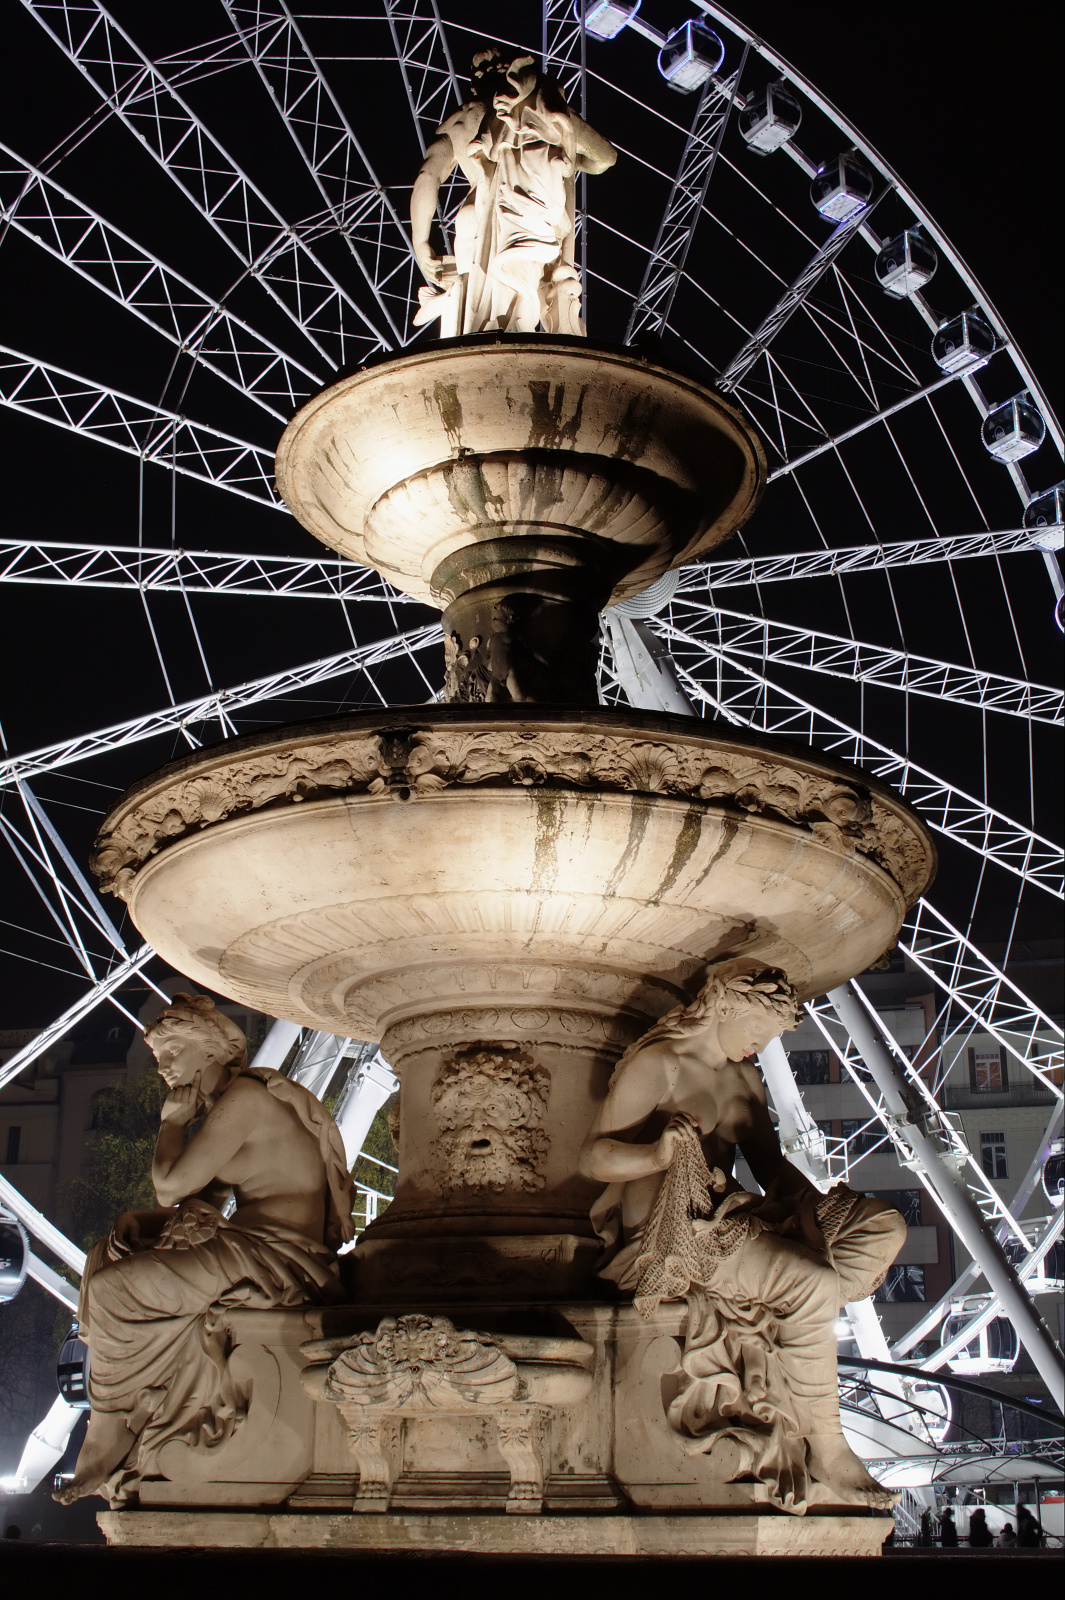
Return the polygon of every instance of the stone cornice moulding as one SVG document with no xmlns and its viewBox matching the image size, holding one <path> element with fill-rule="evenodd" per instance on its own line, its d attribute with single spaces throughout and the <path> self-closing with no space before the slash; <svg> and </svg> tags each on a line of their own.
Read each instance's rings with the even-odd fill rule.
<svg viewBox="0 0 1065 1600">
<path fill-rule="evenodd" d="M 769 740 L 752 742 L 676 718 L 592 713 L 544 718 L 540 707 L 534 724 L 457 707 L 458 716 L 419 707 L 384 718 L 378 712 L 257 734 L 186 758 L 135 785 L 111 810 L 97 839 L 91 865 L 104 890 L 127 899 L 137 870 L 160 851 L 188 834 L 272 807 L 342 796 L 392 796 L 400 801 L 471 788 L 586 794 L 638 794 L 660 802 L 674 799 L 698 810 L 760 815 L 811 833 L 870 859 L 888 873 L 911 905 L 935 875 L 934 845 L 907 806 L 885 786 L 833 763 Z"/>
</svg>

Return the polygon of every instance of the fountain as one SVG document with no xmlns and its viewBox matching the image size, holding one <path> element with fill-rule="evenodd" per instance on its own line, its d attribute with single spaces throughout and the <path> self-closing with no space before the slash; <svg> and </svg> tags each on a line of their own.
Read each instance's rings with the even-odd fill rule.
<svg viewBox="0 0 1065 1600">
<path fill-rule="evenodd" d="M 450 137 L 477 203 L 456 263 L 430 259 L 429 310 L 467 328 L 471 296 L 496 308 L 491 324 L 368 366 L 314 397 L 290 423 L 277 454 L 278 486 L 295 516 L 315 537 L 443 612 L 447 702 L 359 712 L 254 734 L 195 752 L 136 784 L 109 813 L 93 867 L 161 957 L 198 984 L 281 1019 L 378 1042 L 401 1081 L 397 1196 L 346 1259 L 345 1304 L 229 1314 L 228 1358 L 248 1398 L 246 1420 L 218 1450 L 178 1446 L 101 1518 L 112 1542 L 324 1544 L 543 1551 L 877 1552 L 892 1522 L 873 1493 L 785 1492 L 744 1467 L 742 1443 L 692 1447 L 665 1416 L 687 1324 L 684 1298 L 666 1298 L 647 1314 L 599 1275 L 603 1245 L 590 1214 L 602 1190 L 581 1155 L 621 1054 L 728 963 L 785 974 L 793 999 L 817 996 L 863 970 L 888 948 L 935 867 L 929 836 L 891 789 L 825 756 L 709 722 L 597 705 L 598 614 L 726 539 L 755 510 L 766 476 L 761 443 L 742 411 L 709 388 L 643 357 L 557 329 L 576 316 L 565 236 L 553 255 L 528 251 L 485 291 L 486 154 L 475 164 L 468 129 L 540 117 L 578 168 L 582 143 L 533 69 L 494 56 L 495 89 Z M 528 325 L 529 283 L 538 284 L 543 333 Z M 447 161 L 431 150 L 425 168 L 436 182 Z"/>
</svg>

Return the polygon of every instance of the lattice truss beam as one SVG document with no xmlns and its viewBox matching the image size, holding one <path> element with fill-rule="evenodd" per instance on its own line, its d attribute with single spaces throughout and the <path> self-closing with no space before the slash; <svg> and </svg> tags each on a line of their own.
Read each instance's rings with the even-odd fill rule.
<svg viewBox="0 0 1065 1600">
<path fill-rule="evenodd" d="M 1061 847 L 869 735 L 776 684 L 744 660 L 677 627 L 665 614 L 650 620 L 654 630 L 668 645 L 683 683 L 692 700 L 708 705 L 735 723 L 764 732 L 786 735 L 865 769 L 896 787 L 934 828 L 1006 870 L 1060 898 L 1065 894 Z"/>
<path fill-rule="evenodd" d="M 923 1077 L 859 985 L 852 986 L 894 1058 L 903 1071 L 913 1096 L 911 1114 L 957 1168 L 964 1171 L 966 1184 L 987 1220 L 1005 1226 L 1011 1236 L 1027 1245 L 1027 1236 L 970 1152 L 963 1136 L 940 1108 Z M 870 1110 L 869 1124 L 883 1129 L 883 1140 L 893 1145 L 902 1167 L 914 1170 L 923 1182 L 923 1173 L 906 1136 L 906 1127 L 886 1107 L 882 1093 L 870 1077 L 859 1053 L 828 999 L 824 998 L 808 1003 L 805 1010 L 839 1060 L 841 1068 L 859 1090 Z"/>
<path fill-rule="evenodd" d="M 997 674 L 926 658 L 905 650 L 880 646 L 716 607 L 691 595 L 672 601 L 670 624 L 685 640 L 701 639 L 714 651 L 723 651 L 730 656 L 796 667 L 858 683 L 876 685 L 947 701 L 1011 714 L 1059 726 L 1065 722 L 1065 696 L 1060 690 Z M 693 671 L 691 645 L 678 653 Z"/>
<path fill-rule="evenodd" d="M 148 404 L 128 394 L 0 345 L 0 404 L 90 438 L 127 453 L 280 510 L 287 510 L 274 489 L 272 452 L 207 424 L 198 422 L 162 406 Z"/>
<path fill-rule="evenodd" d="M 413 294 L 412 274 L 416 270 L 409 237 L 390 196 L 380 182 L 366 152 L 324 76 L 285 0 L 253 0 L 253 4 L 223 0 L 227 15 L 267 89 L 322 198 L 335 229 L 344 240 L 385 321 L 390 341 L 400 347 L 406 340 Z"/>
<path fill-rule="evenodd" d="M 465 97 L 456 71 L 436 0 L 382 0 L 401 71 L 415 129 L 423 154 L 433 139 L 437 129 L 449 114 L 460 106 Z"/>
<path fill-rule="evenodd" d="M 151 61 L 101 4 L 88 0 L 73 5 L 56 0 L 22 0 L 28 11 L 39 21 L 109 109 L 151 155 L 253 277 L 331 367 L 349 366 L 397 343 L 377 302 L 375 322 L 202 122 L 160 65 Z M 366 173 L 359 196 L 352 195 L 354 209 L 344 219 L 356 251 L 363 215 L 356 202 L 366 202 L 370 243 L 381 236 L 384 194 L 373 173 Z M 268 26 L 277 25 L 276 11 Z"/>
<path fill-rule="evenodd" d="M 324 366 L 317 370 L 294 359 L 276 344 L 104 218 L 63 186 L 8 147 L 0 143 L 0 225 L 10 227 L 84 278 L 197 362 L 284 423 L 305 399 L 325 382 Z"/>
<path fill-rule="evenodd" d="M 228 594 L 246 597 L 282 597 L 353 601 L 376 601 L 409 606 L 417 603 L 387 583 L 374 570 L 341 559 L 313 559 L 137 546 L 114 546 L 0 539 L 0 582 L 43 584 L 93 588 L 134 589 L 140 591 Z"/>
<path fill-rule="evenodd" d="M 317 684 L 362 673 L 373 683 L 372 669 L 394 660 L 416 658 L 423 650 L 440 647 L 440 624 L 431 624 L 307 663 L 301 666 L 207 694 L 17 756 L 0 759 L 0 787 L 77 763 L 167 733 L 180 732 L 193 747 L 200 743 L 192 731 L 217 719 L 223 738 L 235 731 L 230 719 L 235 712 L 300 692 Z"/>
<path fill-rule="evenodd" d="M 746 46 L 739 66 L 726 82 L 709 79 L 699 100 L 653 248 L 629 320 L 624 343 L 628 344 L 644 330 L 659 334 L 667 325 L 678 285 L 681 280 L 696 227 L 706 203 L 707 194 L 748 53 Z"/>
<path fill-rule="evenodd" d="M 543 0 L 542 15 L 542 59 L 545 71 L 557 79 L 568 102 L 584 115 L 586 107 L 586 36 L 583 23 L 571 0 Z"/>
<path fill-rule="evenodd" d="M 165 590 L 184 587 L 193 591 L 325 599 L 381 598 L 400 603 L 412 603 L 373 572 L 349 561 L 87 543 L 10 537 L 0 538 L 0 581 Z M 897 568 L 1032 551 L 1026 530 L 1020 529 L 936 539 L 904 541 L 718 562 L 681 570 L 678 595 L 710 593 L 720 588 L 743 587 Z"/>
</svg>

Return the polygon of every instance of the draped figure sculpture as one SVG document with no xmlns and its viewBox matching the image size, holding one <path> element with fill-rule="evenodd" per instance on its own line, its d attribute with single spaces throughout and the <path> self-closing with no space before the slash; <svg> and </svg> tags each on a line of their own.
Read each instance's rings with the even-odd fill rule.
<svg viewBox="0 0 1065 1600">
<path fill-rule="evenodd" d="M 170 1091 L 164 1103 L 151 1173 L 160 1209 L 121 1215 L 108 1238 L 92 1247 L 83 1276 L 79 1309 L 80 1334 L 89 1345 L 90 1420 L 72 1482 L 55 1497 L 67 1502 L 95 1491 L 120 1499 L 124 1486 L 152 1473 L 159 1451 L 173 1440 L 205 1450 L 222 1446 L 244 1420 L 248 1399 L 227 1369 L 230 1342 L 225 1316 L 232 1308 L 273 1309 L 339 1299 L 336 1248 L 353 1236 L 353 1188 L 337 1126 L 312 1093 L 270 1068 L 247 1067 L 245 1035 L 208 997 L 178 994 L 144 1033 Z M 202 1125 L 189 1137 L 189 1125 L 202 1116 Z"/>
<path fill-rule="evenodd" d="M 662 1380 L 666 1420 L 689 1455 L 708 1452 L 727 1438 L 738 1447 L 739 1463 L 731 1478 L 763 1482 L 773 1505 L 800 1514 L 812 1503 L 865 1505 L 886 1509 L 898 1498 L 880 1488 L 845 1441 L 839 1415 L 834 1324 L 844 1303 L 869 1296 L 882 1280 L 906 1236 L 905 1222 L 891 1206 L 838 1185 L 823 1195 L 784 1157 L 769 1115 L 765 1088 L 753 1056 L 799 1020 L 795 992 L 782 973 L 744 959 L 719 964 L 693 1003 L 670 1011 L 622 1056 L 583 1150 L 582 1171 L 607 1186 L 591 1215 L 608 1253 L 601 1275 L 632 1294 L 637 1311 L 649 1319 L 662 1300 L 687 1298 L 687 1328 L 677 1370 Z M 731 1175 L 738 1146 L 765 1194 L 751 1195 Z"/>
<path fill-rule="evenodd" d="M 442 337 L 493 330 L 531 333 L 541 325 L 546 332 L 584 335 L 580 312 L 581 284 L 574 262 L 575 184 L 578 173 L 601 174 L 616 162 L 617 151 L 570 109 L 557 82 L 540 74 L 532 57 L 492 48 L 475 54 L 470 75 L 474 97 L 444 121 L 417 177 L 411 197 L 412 243 L 428 285 L 420 290 L 416 326 L 440 318 Z M 454 255 L 441 257 L 433 251 L 429 237 L 442 185 L 457 165 L 471 188 L 456 217 Z"/>
</svg>

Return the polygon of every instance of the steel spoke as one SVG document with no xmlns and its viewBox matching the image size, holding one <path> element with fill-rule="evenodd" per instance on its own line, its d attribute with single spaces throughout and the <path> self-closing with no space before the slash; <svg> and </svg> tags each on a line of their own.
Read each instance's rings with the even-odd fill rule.
<svg viewBox="0 0 1065 1600">
<path fill-rule="evenodd" d="M 0 787 L 40 773 L 51 771 L 166 733 L 183 729 L 347 674 L 366 673 L 372 667 L 440 644 L 440 624 L 433 624 L 311 662 L 299 667 L 208 694 L 21 755 L 0 760 Z"/>
<path fill-rule="evenodd" d="M 287 510 L 273 486 L 273 452 L 173 412 L 0 345 L 0 404 L 146 460 L 279 510 Z"/>
</svg>

